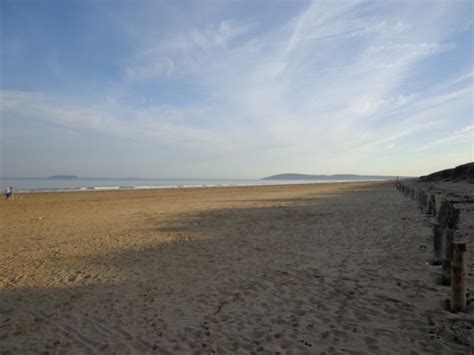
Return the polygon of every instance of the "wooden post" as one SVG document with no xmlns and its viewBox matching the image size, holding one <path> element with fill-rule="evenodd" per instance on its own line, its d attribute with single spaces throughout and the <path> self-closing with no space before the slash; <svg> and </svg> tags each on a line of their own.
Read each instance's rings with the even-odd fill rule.
<svg viewBox="0 0 474 355">
<path fill-rule="evenodd" d="M 420 189 L 418 193 L 418 201 L 419 207 L 423 212 L 424 210 L 424 197 L 425 195 L 424 191 Z"/>
<path fill-rule="evenodd" d="M 427 209 L 428 195 L 424 192 L 423 192 L 422 199 L 422 208 L 425 213 Z"/>
<path fill-rule="evenodd" d="M 425 195 L 424 191 L 421 191 L 420 194 L 420 208 L 421 208 L 423 212 L 425 208 Z"/>
<path fill-rule="evenodd" d="M 432 212 L 432 195 L 428 194 L 427 195 L 427 202 L 425 212 L 427 214 L 431 214 Z"/>
<path fill-rule="evenodd" d="M 430 203 L 431 211 L 430 211 L 434 218 L 435 216 L 436 218 L 436 201 L 434 193 L 433 195 L 431 195 L 430 199 Z"/>
<path fill-rule="evenodd" d="M 451 302 L 451 312 L 464 312 L 466 309 L 466 260 L 465 256 L 466 248 L 466 242 L 454 241 L 452 243 L 452 253 L 451 276 L 452 295 Z"/>
<path fill-rule="evenodd" d="M 455 231 L 449 228 L 445 228 L 443 234 L 443 247 L 442 256 L 443 260 L 442 273 L 442 284 L 450 286 L 451 282 L 451 271 L 452 249 L 452 244 L 454 237 Z"/>
<path fill-rule="evenodd" d="M 435 224 L 434 226 L 433 224 L 433 259 L 432 264 L 435 265 L 441 265 L 442 263 L 442 240 L 443 236 L 444 228 L 443 226 L 439 224 Z"/>
</svg>

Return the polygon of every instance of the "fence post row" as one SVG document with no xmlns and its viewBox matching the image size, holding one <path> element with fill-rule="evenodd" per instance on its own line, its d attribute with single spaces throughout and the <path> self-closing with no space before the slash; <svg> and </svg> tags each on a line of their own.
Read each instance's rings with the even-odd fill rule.
<svg viewBox="0 0 474 355">
<path fill-rule="evenodd" d="M 460 211 L 451 202 L 444 200 L 440 205 L 438 211 L 436 198 L 435 194 L 431 194 L 424 191 L 420 188 L 416 189 L 397 181 L 395 185 L 397 189 L 407 196 L 416 201 L 423 212 L 435 218 L 435 222 L 433 225 L 433 252 L 432 265 L 442 265 L 441 283 L 444 285 L 451 285 L 451 302 L 450 307 L 452 312 L 462 312 L 466 311 L 466 277 L 467 273 L 466 268 L 466 243 L 461 241 L 457 241 L 457 223 Z"/>
</svg>

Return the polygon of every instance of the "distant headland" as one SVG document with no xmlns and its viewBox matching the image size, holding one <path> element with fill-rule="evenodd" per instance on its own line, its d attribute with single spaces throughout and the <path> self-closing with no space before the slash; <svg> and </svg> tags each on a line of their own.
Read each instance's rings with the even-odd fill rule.
<svg viewBox="0 0 474 355">
<path fill-rule="evenodd" d="M 266 177 L 261 180 L 365 180 L 388 179 L 395 179 L 397 176 L 390 176 L 368 175 L 345 174 L 327 175 L 314 175 L 302 174 L 287 173 L 281 174 Z"/>
<path fill-rule="evenodd" d="M 74 179 L 78 179 L 78 176 L 70 175 L 56 175 L 48 177 L 48 179 L 62 179 L 62 180 L 66 179 L 70 180 Z"/>
</svg>

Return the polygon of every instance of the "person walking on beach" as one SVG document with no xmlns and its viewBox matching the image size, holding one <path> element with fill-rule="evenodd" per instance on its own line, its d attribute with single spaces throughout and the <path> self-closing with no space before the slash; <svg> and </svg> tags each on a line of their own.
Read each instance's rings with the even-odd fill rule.
<svg viewBox="0 0 474 355">
<path fill-rule="evenodd" d="M 13 192 L 13 188 L 10 186 L 6 188 L 5 192 L 5 196 L 6 200 L 8 200 L 12 198 Z"/>
</svg>

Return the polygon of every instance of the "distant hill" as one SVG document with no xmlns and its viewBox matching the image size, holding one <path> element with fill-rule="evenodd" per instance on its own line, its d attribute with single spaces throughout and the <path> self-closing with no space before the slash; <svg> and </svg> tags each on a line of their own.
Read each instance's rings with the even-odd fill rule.
<svg viewBox="0 0 474 355">
<path fill-rule="evenodd" d="M 49 179 L 78 179 L 78 177 L 73 175 L 54 175 L 56 176 L 51 176 L 47 178 Z"/>
<path fill-rule="evenodd" d="M 301 174 L 288 173 L 284 174 L 280 174 L 267 177 L 263 178 L 262 180 L 364 180 L 387 179 L 395 179 L 397 176 L 390 176 L 368 175 L 342 174 L 330 175 L 313 175 Z"/>
<path fill-rule="evenodd" d="M 428 175 L 419 177 L 419 181 L 428 182 L 458 182 L 465 181 L 469 183 L 474 183 L 474 162 L 461 165 L 454 168 L 450 169 L 441 170 Z"/>
</svg>

